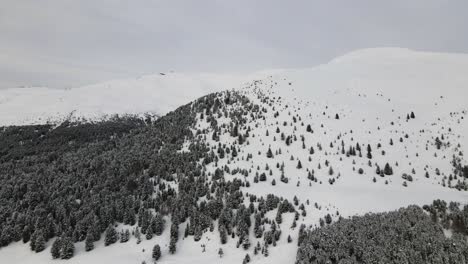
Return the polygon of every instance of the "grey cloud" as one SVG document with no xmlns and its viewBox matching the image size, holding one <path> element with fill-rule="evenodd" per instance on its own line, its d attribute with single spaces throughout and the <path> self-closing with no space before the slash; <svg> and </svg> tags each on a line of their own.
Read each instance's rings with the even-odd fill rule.
<svg viewBox="0 0 468 264">
<path fill-rule="evenodd" d="M 456 0 L 411 0 L 380 1 L 370 0 L 340 1 L 336 0 L 322 1 L 239 0 L 235 1 L 208 0 L 204 1 L 144 1 L 43 0 L 3 0 L 0 10 L 0 88 L 27 85 L 40 85 L 61 88 L 81 85 L 109 79 L 133 77 L 168 70 L 195 72 L 209 71 L 218 72 L 247 72 L 269 68 L 310 67 L 355 49 L 384 46 L 396 46 L 420 50 L 450 52 L 468 52 L 468 17 L 464 14 L 468 8 L 468 2 Z"/>
</svg>

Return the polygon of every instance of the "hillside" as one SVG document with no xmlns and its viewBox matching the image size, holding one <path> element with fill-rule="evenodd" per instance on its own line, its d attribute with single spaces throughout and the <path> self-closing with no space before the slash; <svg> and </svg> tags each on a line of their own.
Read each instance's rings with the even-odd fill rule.
<svg viewBox="0 0 468 264">
<path fill-rule="evenodd" d="M 411 205 L 430 205 L 434 199 L 457 202 L 444 211 L 438 203 L 424 209 L 437 220 L 427 234 L 437 236 L 437 245 L 447 243 L 442 232 L 468 234 L 455 225 L 458 214 L 468 224 L 468 161 L 465 156 L 468 150 L 468 126 L 466 122 L 468 107 L 468 78 L 464 71 L 468 66 L 468 55 L 424 53 L 404 49 L 387 48 L 356 51 L 311 69 L 279 70 L 255 74 L 256 78 L 244 83 L 240 81 L 246 78 L 206 80 L 178 78 L 171 75 L 147 77 L 152 80 L 138 86 L 127 96 L 128 81 L 61 91 L 44 90 L 44 100 L 37 103 L 39 110 L 11 107 L 34 99 L 19 94 L 17 89 L 0 91 L 0 108 L 11 112 L 1 121 L 5 124 L 37 123 L 31 113 L 41 112 L 53 118 L 54 111 L 74 112 L 74 120 L 118 114 L 168 113 L 157 120 L 113 119 L 93 124 L 72 123 L 4 128 L 0 136 L 4 139 L 0 149 L 2 184 L 0 188 L 0 198 L 4 200 L 0 227 L 4 230 L 27 230 L 31 238 L 37 228 L 48 242 L 44 251 L 35 254 L 8 234 L 7 246 L 0 250 L 0 258 L 15 263 L 48 263 L 51 259 L 50 248 L 55 236 L 73 240 L 76 248 L 74 257 L 69 260 L 54 260 L 54 263 L 90 263 L 94 262 L 133 263 L 150 263 L 153 245 L 160 244 L 162 253 L 160 263 L 241 263 L 248 253 L 252 263 L 307 263 L 311 261 L 314 241 L 351 225 L 339 219 L 371 212 L 378 213 L 391 211 Z M 131 234 L 130 241 L 104 246 L 108 232 L 115 224 L 118 231 L 127 229 Z M 431 218 L 410 206 L 403 220 L 411 222 L 413 218 L 432 223 Z M 399 216 L 392 213 L 368 217 L 372 223 L 388 219 L 390 228 Z M 89 240 L 96 245 L 94 250 L 85 253 L 85 243 Z M 141 243 L 137 243 L 136 231 L 143 233 Z M 91 104 L 85 95 L 96 94 Z M 162 97 L 153 91 L 169 92 Z M 365 225 L 366 221 L 358 217 L 356 222 Z M 306 239 L 303 230 L 312 228 Z M 218 257 L 219 248 L 224 249 L 222 258 Z M 52 110 L 43 108 L 48 101 Z"/>
<path fill-rule="evenodd" d="M 188 74 L 168 72 L 132 79 L 116 80 L 80 87 L 65 89 L 54 89 L 42 87 L 0 89 L 0 125 L 24 125 L 54 123 L 69 119 L 94 121 L 108 118 L 114 115 L 133 115 L 142 116 L 146 114 L 153 116 L 161 116 L 175 109 L 180 106 L 209 93 L 239 87 L 243 79 L 240 75 L 206 74 Z"/>
</svg>

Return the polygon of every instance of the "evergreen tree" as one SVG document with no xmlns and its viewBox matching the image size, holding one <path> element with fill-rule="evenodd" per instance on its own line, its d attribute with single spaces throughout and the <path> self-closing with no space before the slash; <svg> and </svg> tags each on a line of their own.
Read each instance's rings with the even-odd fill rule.
<svg viewBox="0 0 468 264">
<path fill-rule="evenodd" d="M 153 247 L 152 256 L 153 260 L 155 260 L 156 261 L 160 259 L 161 255 L 161 250 L 159 245 L 157 244 Z"/>
<path fill-rule="evenodd" d="M 231 136 L 233 137 L 237 137 L 239 133 L 238 132 L 238 124 L 236 123 L 231 132 Z"/>
<path fill-rule="evenodd" d="M 194 241 L 198 241 L 200 240 L 202 235 L 202 231 L 199 225 L 198 224 L 195 228 L 194 237 Z"/>
<path fill-rule="evenodd" d="M 273 158 L 273 154 L 271 148 L 268 148 L 267 154 L 267 158 Z"/>
<path fill-rule="evenodd" d="M 170 233 L 170 237 L 174 239 L 176 243 L 178 240 L 179 230 L 179 226 L 177 217 L 173 217 L 173 223 L 171 225 Z"/>
<path fill-rule="evenodd" d="M 237 155 L 237 151 L 236 147 L 233 147 L 232 150 L 232 154 L 231 152 L 232 157 L 237 157 L 238 153 Z"/>
<path fill-rule="evenodd" d="M 315 154 L 313 153 L 315 152 L 313 147 L 311 147 L 309 151 L 309 154 L 311 155 Z"/>
<path fill-rule="evenodd" d="M 92 232 L 88 232 L 88 233 L 85 240 L 85 251 L 90 251 L 94 249 L 94 239 L 92 234 L 90 233 Z"/>
<path fill-rule="evenodd" d="M 325 223 L 329 225 L 330 224 L 332 223 L 332 218 L 330 214 L 326 214 L 328 215 L 325 215 Z"/>
<path fill-rule="evenodd" d="M 135 234 L 134 235 L 137 241 L 136 243 L 138 244 L 141 243 L 141 233 L 139 228 L 137 227 L 135 231 Z"/>
<path fill-rule="evenodd" d="M 220 238 L 221 244 L 225 244 L 227 241 L 227 231 L 225 227 L 224 226 L 220 226 L 219 229 Z"/>
<path fill-rule="evenodd" d="M 438 138 L 440 137 L 436 137 L 435 142 L 437 149 L 440 150 L 442 145 L 442 141 Z"/>
<path fill-rule="evenodd" d="M 51 254 L 53 259 L 56 259 L 61 257 L 61 249 L 62 247 L 61 238 L 56 238 L 52 245 L 51 250 Z"/>
<path fill-rule="evenodd" d="M 240 135 L 239 133 L 238 138 L 238 144 L 241 145 L 244 143 L 244 138 L 241 133 Z M 267 137 L 268 135 L 268 130 L 267 132 Z"/>
<path fill-rule="evenodd" d="M 269 255 L 268 244 L 266 243 L 264 248 L 263 255 L 266 257 L 270 256 Z"/>
<path fill-rule="evenodd" d="M 45 248 L 45 243 L 46 243 L 43 232 L 40 230 L 39 230 L 35 238 L 35 247 L 34 251 L 36 252 L 40 252 L 44 250 Z"/>
<path fill-rule="evenodd" d="M 61 246 L 61 256 L 60 254 L 61 259 L 69 259 L 73 257 L 75 248 L 73 243 L 71 239 L 68 237 L 64 237 L 66 238 L 62 239 Z"/>
<path fill-rule="evenodd" d="M 26 243 L 30 241 L 31 237 L 30 229 L 29 226 L 25 226 L 23 229 L 22 234 L 22 239 L 23 243 Z"/>
<path fill-rule="evenodd" d="M 171 236 L 169 247 L 169 251 L 171 254 L 175 254 L 176 250 L 176 240 L 172 237 Z"/>
<path fill-rule="evenodd" d="M 147 230 L 146 233 L 146 239 L 148 240 L 152 239 L 153 235 L 153 229 L 152 225 L 150 225 Z"/>
<path fill-rule="evenodd" d="M 297 166 L 297 169 L 302 169 L 302 165 L 299 159 Z"/>
<path fill-rule="evenodd" d="M 372 152 L 370 144 L 368 144 L 367 149 L 367 157 L 368 159 L 372 159 L 372 155 L 371 150 Z"/>
<path fill-rule="evenodd" d="M 36 249 L 36 242 L 38 231 L 34 231 L 31 236 L 30 241 L 30 249 L 33 251 L 37 250 Z"/>
<path fill-rule="evenodd" d="M 113 244 L 118 241 L 118 235 L 116 231 L 112 225 L 111 226 L 110 224 L 106 230 L 104 243 L 106 247 L 107 246 Z"/>
<path fill-rule="evenodd" d="M 130 237 L 130 233 L 128 229 L 125 229 L 127 230 L 121 232 L 120 239 L 120 243 L 124 243 L 128 242 L 128 241 Z"/>
<path fill-rule="evenodd" d="M 155 221 L 154 231 L 155 235 L 159 236 L 163 233 L 164 227 L 164 220 L 160 213 L 156 214 L 155 218 L 154 222 Z"/>
<path fill-rule="evenodd" d="M 244 256 L 243 264 L 245 264 L 249 263 L 251 259 L 249 255 L 250 254 L 246 254 L 245 258 Z"/>
<path fill-rule="evenodd" d="M 393 174 L 393 170 L 387 162 L 384 168 L 384 174 L 387 175 L 391 175 Z"/>
<path fill-rule="evenodd" d="M 247 236 L 246 234 L 242 240 L 242 246 L 244 250 L 247 250 L 250 246 L 251 245 L 250 241 L 248 237 L 248 234 Z"/>
</svg>

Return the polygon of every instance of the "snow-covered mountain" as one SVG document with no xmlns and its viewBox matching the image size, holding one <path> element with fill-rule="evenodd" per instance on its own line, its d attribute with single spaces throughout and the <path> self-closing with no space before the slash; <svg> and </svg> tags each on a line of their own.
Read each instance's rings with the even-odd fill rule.
<svg viewBox="0 0 468 264">
<path fill-rule="evenodd" d="M 356 51 L 337 58 L 324 65 L 308 69 L 268 70 L 251 74 L 187 74 L 170 72 L 144 76 L 136 79 L 115 80 L 87 86 L 71 88 L 65 90 L 40 87 L 0 89 L 0 125 L 41 124 L 49 121 L 54 122 L 69 118 L 98 119 L 115 114 L 144 114 L 163 115 L 179 106 L 212 92 L 241 88 L 247 82 L 269 76 L 297 79 L 301 83 L 300 91 L 296 85 L 293 95 L 304 100 L 315 100 L 323 94 L 338 93 L 352 90 L 356 91 L 360 90 L 375 93 L 384 92 L 390 97 L 394 97 L 397 103 L 414 104 L 426 104 L 425 110 L 438 111 L 443 105 L 433 108 L 428 99 L 443 96 L 452 97 L 444 102 L 450 104 L 463 104 L 464 98 L 462 93 L 466 90 L 467 80 L 465 72 L 468 62 L 468 55 L 421 52 L 398 48 L 377 48 Z"/>
<path fill-rule="evenodd" d="M 0 91 L 0 125 L 11 125 L 40 124 L 48 122 L 56 123 L 68 119 L 100 120 L 113 115 L 142 115 L 147 114 L 159 116 L 163 115 L 170 111 L 174 110 L 178 107 L 209 93 L 239 87 L 245 77 L 240 75 L 214 74 L 188 74 L 169 72 L 145 76 L 133 79 L 116 80 L 80 87 L 65 89 L 52 89 L 44 87 L 18 88 L 4 89 Z"/>
<path fill-rule="evenodd" d="M 175 74 L 144 77 L 138 80 L 119 81 L 62 91 L 46 89 L 11 89 L 0 92 L 1 123 L 6 125 L 32 123 L 56 119 L 56 114 L 66 117 L 73 111 L 74 118 L 96 118 L 114 114 L 141 114 L 149 112 L 163 115 L 200 96 L 213 92 L 212 103 L 200 102 L 191 106 L 196 110 L 195 123 L 190 126 L 194 138 L 186 138 L 180 152 L 191 152 L 194 142 L 204 144 L 215 162 L 199 161 L 204 165 L 209 184 L 221 176 L 226 181 L 239 180 L 244 183 L 240 188 L 248 207 L 251 195 L 262 197 L 272 194 L 291 201 L 299 200 L 295 208 L 300 215 L 296 224 L 294 212 L 281 214 L 279 223 L 276 209 L 266 213 L 264 217 L 276 221 L 283 234 L 275 247 L 270 247 L 268 258 L 237 247 L 235 238 L 222 245 L 224 256 L 220 259 L 218 255 L 219 237 L 218 232 L 204 232 L 198 241 L 188 238 L 179 240 L 176 255 L 168 254 L 169 232 L 138 244 L 132 242 L 104 247 L 102 241 L 96 243 L 96 250 L 84 253 L 84 242 L 78 242 L 76 256 L 62 263 L 133 263 L 150 262 L 152 245 L 161 244 L 164 257 L 157 263 L 241 263 L 247 251 L 253 263 L 295 263 L 298 234 L 296 225 L 319 226 L 319 220 L 329 213 L 334 219 L 372 212 L 384 212 L 412 204 L 423 205 L 439 199 L 467 204 L 468 199 L 467 182 L 459 168 L 467 165 L 468 141 L 468 74 L 468 55 L 419 52 L 396 48 L 380 48 L 355 51 L 312 69 L 277 70 L 248 76 L 204 75 L 200 77 Z M 0 259 L 7 259 L 14 263 L 47 263 L 50 259 L 49 250 L 36 254 L 29 253 L 29 249 L 19 242 L 0 250 Z M 250 243 L 254 246 L 264 239 L 255 237 L 251 226 Z M 285 241 L 290 234 L 293 244 Z M 15 256 L 23 256 L 19 261 L 14 261 Z M 178 186 L 176 180 L 168 184 Z M 265 224 L 266 231 L 272 228 Z"/>
</svg>

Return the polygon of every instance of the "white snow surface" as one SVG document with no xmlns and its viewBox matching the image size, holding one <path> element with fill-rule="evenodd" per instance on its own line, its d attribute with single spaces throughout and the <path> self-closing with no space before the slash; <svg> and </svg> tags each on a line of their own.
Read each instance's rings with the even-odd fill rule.
<svg viewBox="0 0 468 264">
<path fill-rule="evenodd" d="M 113 115 L 140 115 L 148 113 L 154 115 L 160 116 L 174 110 L 178 107 L 209 93 L 239 87 L 244 76 L 223 74 L 189 74 L 168 72 L 163 74 L 149 75 L 134 79 L 115 80 L 81 87 L 66 89 L 54 89 L 42 87 L 20 88 L 15 88 L 0 90 L 0 125 L 16 125 L 39 124 L 48 122 L 55 123 L 67 119 L 88 120 L 90 121 L 104 119 Z"/>
<path fill-rule="evenodd" d="M 155 115 L 163 115 L 176 108 L 210 92 L 239 88 L 247 81 L 272 74 L 294 78 L 302 76 L 307 85 L 303 91 L 297 91 L 297 97 L 305 100 L 319 96 L 318 91 L 325 92 L 332 90 L 340 91 L 359 88 L 373 92 L 384 91 L 390 95 L 397 95 L 394 99 L 409 104 L 427 104 L 432 99 L 442 93 L 447 96 L 454 95 L 448 103 L 463 103 L 467 88 L 468 55 L 421 52 L 398 48 L 376 48 L 355 51 L 335 59 L 327 64 L 309 69 L 279 70 L 268 70 L 251 74 L 187 74 L 170 72 L 144 76 L 133 79 L 116 80 L 80 87 L 65 89 L 54 89 L 42 87 L 0 89 L 0 125 L 13 125 L 36 124 L 61 121 L 67 118 L 94 120 L 103 118 L 116 114 L 133 114 L 137 115 L 148 113 Z"/>
<path fill-rule="evenodd" d="M 314 68 L 267 71 L 249 76 L 231 76 L 205 75 L 201 77 L 172 74 L 145 77 L 136 80 L 116 81 L 63 91 L 44 88 L 10 89 L 0 92 L 0 123 L 4 125 L 36 123 L 56 119 L 55 115 L 67 116 L 73 111 L 74 117 L 97 118 L 106 115 L 127 113 L 138 114 L 149 112 L 163 114 L 206 93 L 236 88 L 253 101 L 267 109 L 266 120 L 250 120 L 252 130 L 247 142 L 240 147 L 239 158 L 230 161 L 229 168 L 252 169 L 249 188 L 243 187 L 243 192 L 259 195 L 274 194 L 292 201 L 295 195 L 305 206 L 308 215 L 299 219 L 298 224 L 317 225 L 318 219 L 328 213 L 337 219 L 336 210 L 344 217 L 366 213 L 392 210 L 412 204 L 425 205 L 438 198 L 467 204 L 468 194 L 443 185 L 443 179 L 452 173 L 451 156 L 461 151 L 468 154 L 468 55 L 419 52 L 397 48 L 378 48 L 355 51 Z M 157 263 L 241 263 L 246 253 L 250 254 L 253 263 L 294 263 L 296 255 L 298 228 L 290 229 L 294 214 L 285 213 L 280 227 L 283 233 L 277 246 L 269 248 L 270 256 L 266 258 L 261 255 L 254 256 L 252 250 L 258 240 L 251 235 L 252 247 L 247 251 L 236 248 L 236 241 L 230 238 L 226 245 L 219 245 L 219 232 L 206 232 L 198 243 L 190 237 L 184 239 L 181 233 L 175 256 L 168 253 L 169 220 L 163 235 L 136 245 L 134 237 L 127 243 L 104 247 L 101 241 L 92 252 L 84 252 L 83 243 L 78 243 L 75 256 L 67 261 L 50 259 L 50 243 L 44 252 L 36 254 L 20 242 L 0 249 L 0 262 L 11 263 L 142 263 L 151 263 L 151 248 L 158 242 L 162 249 L 162 259 Z M 382 169 L 386 161 L 393 166 L 394 175 L 382 177 L 375 174 L 375 167 L 369 167 L 366 152 L 367 143 L 372 145 L 373 163 L 378 163 Z M 340 153 L 341 141 L 345 142 L 345 151 L 350 146 L 361 145 L 363 156 L 347 157 Z M 275 131 L 278 126 L 287 135 L 297 135 L 298 139 L 287 147 Z M 253 183 L 252 178 L 258 165 L 268 175 L 267 182 Z M 449 144 L 438 151 L 434 145 L 435 137 L 443 135 Z M 289 180 L 288 184 L 281 182 L 276 163 L 285 163 L 285 175 Z M 269 105 L 260 101 L 258 93 L 274 98 L 275 102 Z M 229 144 L 236 139 L 225 133 L 219 136 L 223 143 Z M 411 174 L 414 180 L 403 187 L 402 173 Z M 309 182 L 307 172 L 313 169 L 319 182 Z M 199 119 L 195 128 L 209 128 L 207 121 Z M 274 159 L 267 159 L 266 152 L 270 146 L 275 155 Z M 226 254 L 220 259 L 216 253 L 221 246 Z M 330 176 L 325 161 L 333 167 L 334 175 Z M 416 119 L 406 120 L 406 115 L 414 111 Z M 314 133 L 306 133 L 306 124 L 311 124 Z M 219 118 L 218 123 L 230 123 L 230 118 Z M 240 178 L 244 176 L 227 174 L 225 179 Z M 227 158 L 218 161 L 218 166 L 227 165 Z M 264 168 L 267 164 L 273 171 L 271 177 Z M 248 153 L 253 155 L 252 160 L 241 159 Z M 309 155 L 309 146 L 315 147 L 315 154 Z M 332 186 L 327 181 L 340 175 Z M 288 234 L 293 238 L 292 244 L 285 241 Z M 308 148 L 302 149 L 301 134 Z M 257 77 L 243 86 L 244 81 L 253 76 Z M 275 211 L 267 213 L 271 220 L 276 215 Z M 206 244 L 206 252 L 202 253 L 201 244 Z M 299 159 L 303 169 L 295 168 Z M 302 118 L 293 124 L 293 116 Z M 363 168 L 364 174 L 358 174 L 357 168 Z M 214 146 L 218 144 L 209 138 L 208 142 Z M 435 168 L 440 169 L 442 175 L 436 175 Z M 212 163 L 208 169 L 214 171 L 215 167 Z M 318 142 L 322 145 L 322 151 L 317 148 Z M 272 179 L 276 180 L 276 186 L 271 185 Z M 282 154 L 274 153 L 281 148 Z M 273 117 L 277 110 L 280 116 Z M 388 144 L 391 138 L 395 144 Z M 319 205 L 320 209 L 315 208 L 314 203 Z M 427 170 L 429 178 L 424 177 Z"/>
</svg>

